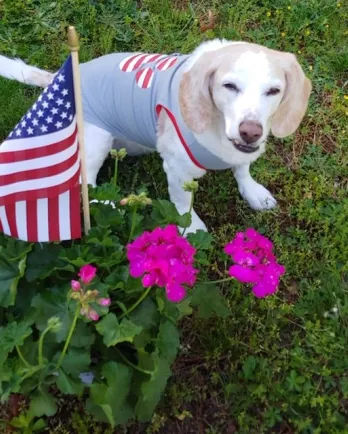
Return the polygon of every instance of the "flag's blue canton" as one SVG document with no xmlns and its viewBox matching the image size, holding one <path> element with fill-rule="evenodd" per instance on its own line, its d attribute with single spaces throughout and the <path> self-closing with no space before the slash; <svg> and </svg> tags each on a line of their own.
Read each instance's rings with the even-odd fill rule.
<svg viewBox="0 0 348 434">
<path fill-rule="evenodd" d="M 56 75 L 52 83 L 45 89 L 31 108 L 12 131 L 7 139 L 23 139 L 56 132 L 65 128 L 70 125 L 75 115 L 75 106 L 73 88 L 73 81 L 71 57 L 70 55 L 65 63 Z"/>
</svg>

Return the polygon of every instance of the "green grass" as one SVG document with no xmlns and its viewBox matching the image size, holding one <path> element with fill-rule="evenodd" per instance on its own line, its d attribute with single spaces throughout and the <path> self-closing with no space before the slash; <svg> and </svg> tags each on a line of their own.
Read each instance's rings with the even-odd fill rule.
<svg viewBox="0 0 348 434">
<path fill-rule="evenodd" d="M 194 317 L 183 323 L 183 347 L 174 368 L 174 376 L 161 405 L 149 426 L 129 426 L 123 432 L 200 433 L 324 433 L 348 433 L 348 161 L 347 125 L 348 115 L 348 55 L 347 3 L 328 0 L 287 1 L 283 0 L 188 1 L 184 0 L 94 1 L 3 0 L 0 4 L 0 52 L 10 56 L 18 56 L 41 67 L 52 69 L 58 68 L 67 55 L 65 31 L 67 25 L 74 24 L 81 36 L 81 59 L 85 60 L 113 51 L 140 50 L 189 53 L 201 41 L 218 37 L 256 42 L 270 47 L 295 53 L 314 85 L 309 111 L 297 134 L 284 140 L 270 139 L 266 156 L 252 166 L 253 175 L 276 195 L 280 206 L 276 210 L 262 213 L 252 211 L 241 199 L 229 172 L 209 173 L 200 184 L 196 208 L 218 240 L 211 273 L 217 277 L 223 274 L 225 265 L 220 260 L 219 251 L 235 232 L 250 226 L 262 231 L 275 242 L 280 262 L 286 265 L 287 273 L 277 296 L 262 301 L 254 299 L 245 289 L 227 286 L 223 289 L 232 313 L 227 320 L 212 319 L 208 324 Z M 139 159 L 128 158 L 121 169 L 121 181 L 129 192 L 144 182 L 153 196 L 167 197 L 166 182 L 159 159 L 155 154 Z M 4 139 L 38 94 L 38 90 L 0 79 L 0 139 Z M 50 433 L 111 433 L 90 418 L 79 414 L 79 402 L 65 401 L 61 415 L 51 421 Z M 210 7 L 217 18 L 215 29 L 202 34 L 199 27 L 201 16 L 205 17 Z M 103 168 L 101 180 L 110 175 L 111 165 L 108 161 Z"/>
</svg>

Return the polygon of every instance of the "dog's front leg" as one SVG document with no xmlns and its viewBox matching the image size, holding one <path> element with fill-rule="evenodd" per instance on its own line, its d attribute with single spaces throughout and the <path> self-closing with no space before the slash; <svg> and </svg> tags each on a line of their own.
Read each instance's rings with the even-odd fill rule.
<svg viewBox="0 0 348 434">
<path fill-rule="evenodd" d="M 166 161 L 164 158 L 163 163 L 163 167 L 166 173 L 168 182 L 168 188 L 171 201 L 173 202 L 177 209 L 180 214 L 188 213 L 191 203 L 191 193 L 184 191 L 183 186 L 185 183 L 193 180 L 193 178 L 189 173 L 185 173 L 176 165 L 172 166 L 173 161 Z M 193 233 L 198 230 L 202 230 L 207 231 L 206 227 L 202 220 L 199 218 L 194 209 L 192 209 L 191 214 L 191 225 L 187 228 L 185 233 Z"/>
<path fill-rule="evenodd" d="M 270 192 L 263 186 L 255 181 L 252 177 L 249 170 L 250 166 L 249 164 L 234 167 L 233 170 L 234 176 L 238 184 L 238 188 L 241 195 L 249 204 L 251 208 L 258 210 L 275 208 L 274 207 L 278 204 Z"/>
</svg>

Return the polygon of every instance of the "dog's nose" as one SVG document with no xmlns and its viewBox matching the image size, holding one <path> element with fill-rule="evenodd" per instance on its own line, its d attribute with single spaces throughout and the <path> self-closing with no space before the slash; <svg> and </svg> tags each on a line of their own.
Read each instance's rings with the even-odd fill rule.
<svg viewBox="0 0 348 434">
<path fill-rule="evenodd" d="M 243 121 L 239 126 L 239 132 L 241 137 L 247 144 L 251 144 L 256 142 L 262 135 L 263 131 L 262 125 L 258 122 L 252 121 Z"/>
</svg>

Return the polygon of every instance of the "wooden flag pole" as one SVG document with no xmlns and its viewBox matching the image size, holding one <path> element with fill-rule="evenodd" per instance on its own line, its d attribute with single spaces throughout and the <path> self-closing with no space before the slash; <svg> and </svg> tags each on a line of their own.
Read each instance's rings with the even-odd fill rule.
<svg viewBox="0 0 348 434">
<path fill-rule="evenodd" d="M 79 150 L 81 174 L 81 183 L 82 197 L 84 220 L 84 231 L 87 236 L 91 226 L 90 221 L 89 199 L 88 192 L 87 174 L 86 167 L 86 159 L 84 141 L 84 128 L 82 106 L 81 85 L 78 54 L 79 48 L 79 42 L 77 33 L 74 26 L 69 26 L 68 31 L 68 43 L 71 53 L 74 88 L 75 104 L 78 133 Z"/>
</svg>

